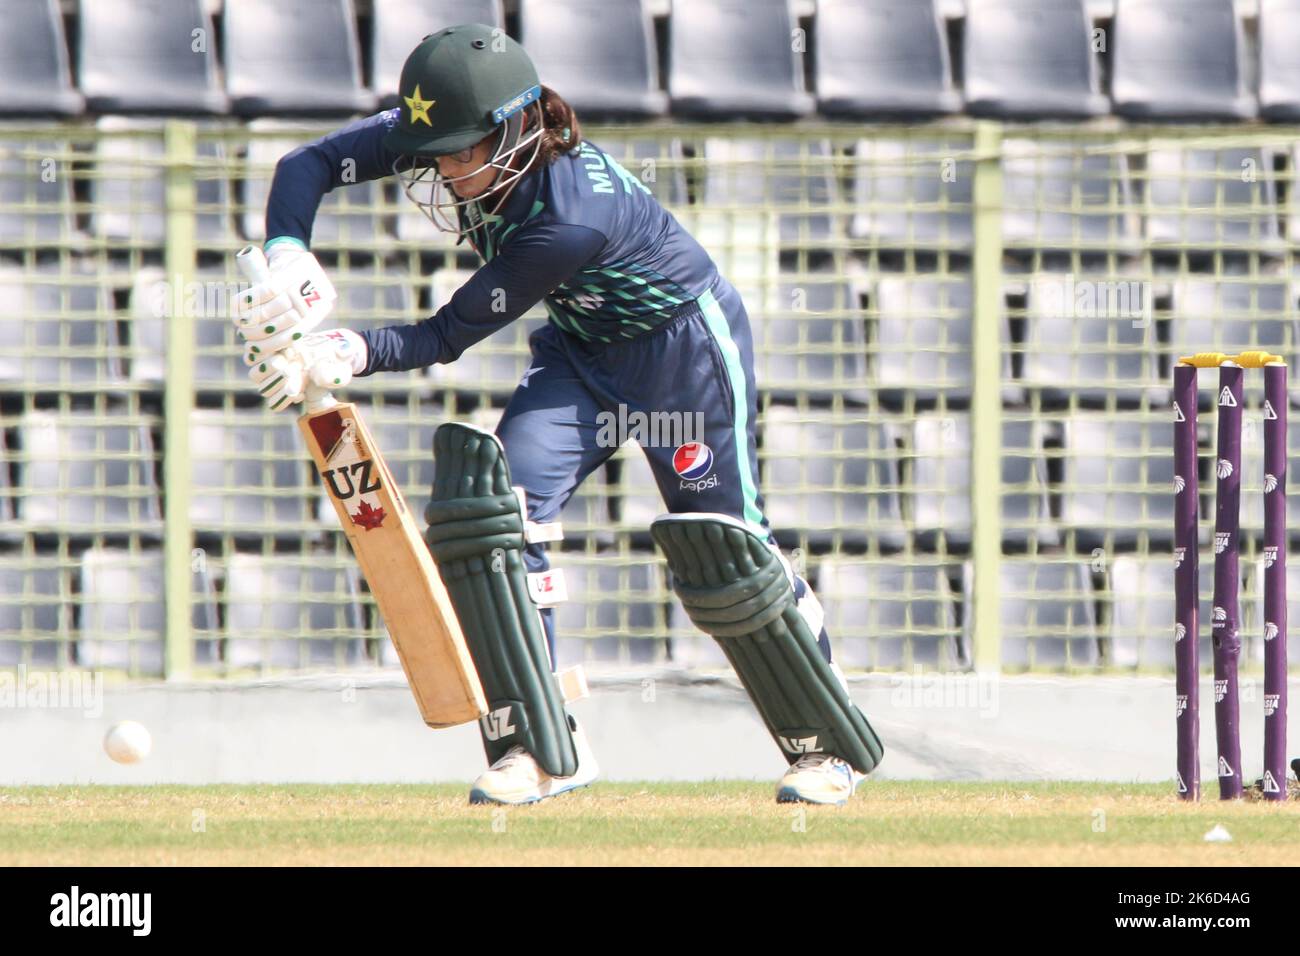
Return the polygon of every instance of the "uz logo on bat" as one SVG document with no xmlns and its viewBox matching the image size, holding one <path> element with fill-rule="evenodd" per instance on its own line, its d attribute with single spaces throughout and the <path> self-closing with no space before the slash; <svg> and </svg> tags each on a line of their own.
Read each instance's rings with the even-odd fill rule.
<svg viewBox="0 0 1300 956">
<path fill-rule="evenodd" d="M 346 501 L 356 494 L 368 494 L 378 492 L 382 486 L 374 473 L 373 460 L 366 459 L 322 472 L 322 477 L 328 482 L 331 491 L 336 498 Z M 340 476 L 346 483 L 346 490 L 340 488 L 336 476 Z"/>
</svg>

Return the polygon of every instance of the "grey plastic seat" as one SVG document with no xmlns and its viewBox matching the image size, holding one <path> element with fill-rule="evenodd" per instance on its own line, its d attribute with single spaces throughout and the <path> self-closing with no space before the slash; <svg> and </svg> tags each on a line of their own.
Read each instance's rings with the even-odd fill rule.
<svg viewBox="0 0 1300 956">
<path fill-rule="evenodd" d="M 201 390 L 243 390 L 248 387 L 247 368 L 242 359 L 242 349 L 229 318 L 230 303 L 239 290 L 239 283 L 224 269 L 197 269 L 190 280 L 198 286 L 177 291 L 167 280 L 163 269 L 147 267 L 136 272 L 130 294 L 130 323 L 131 349 L 129 366 L 131 380 L 157 385 L 166 381 L 168 335 L 179 326 L 180 318 L 175 313 L 178 301 L 186 313 L 185 318 L 193 324 L 194 340 L 193 374 L 195 387 Z"/>
<path fill-rule="evenodd" d="M 946 31 L 932 0 L 819 0 L 814 27 L 816 50 L 816 83 L 819 112 L 826 115 L 854 117 L 877 116 L 924 116 L 959 112 L 962 99 L 953 86 Z"/>
<path fill-rule="evenodd" d="M 1173 480 L 1172 431 L 1162 412 L 1157 423 L 1150 414 L 1137 420 L 1133 415 L 1080 412 L 1069 417 L 1063 424 L 1063 485 L 1060 496 L 1062 526 L 1074 530 L 1077 546 L 1086 549 L 1136 546 L 1144 537 L 1151 542 L 1162 542 L 1173 538 Z"/>
<path fill-rule="evenodd" d="M 1079 249 L 1135 251 L 1138 234 L 1137 211 L 1134 206 L 1126 156 L 1120 155 L 1087 155 L 1078 143 L 1073 154 L 1062 154 L 1060 146 L 1031 140 L 1009 139 L 1003 141 L 1003 242 L 1051 251 Z"/>
<path fill-rule="evenodd" d="M 559 91 L 581 116 L 604 117 L 654 117 L 667 112 L 667 95 L 659 89 L 658 61 L 653 25 L 643 0 L 521 0 L 519 7 L 520 41 L 533 59 L 542 82 Z"/>
<path fill-rule="evenodd" d="M 377 98 L 363 85 L 354 5 L 352 0 L 278 0 L 270 5 L 258 0 L 225 0 L 223 41 L 228 93 L 234 112 L 242 116 L 326 114 L 345 114 L 374 109 Z M 413 39 L 412 50 L 423 34 Z"/>
<path fill-rule="evenodd" d="M 708 208 L 736 207 L 771 210 L 776 222 L 778 239 L 782 246 L 814 247 L 829 244 L 833 237 L 839 235 L 838 217 L 825 210 L 838 203 L 838 190 L 832 165 L 832 148 L 828 139 L 801 140 L 789 138 L 753 139 L 734 137 L 709 137 L 704 144 L 705 167 L 703 204 Z"/>
<path fill-rule="evenodd" d="M 804 395 L 827 398 L 837 395 L 862 403 L 870 399 L 866 357 L 865 318 L 855 286 L 833 271 L 818 271 L 805 276 L 787 275 L 769 296 L 764 310 L 751 315 L 755 355 L 755 370 L 758 387 L 771 395 L 792 399 Z"/>
<path fill-rule="evenodd" d="M 1054 668 L 1095 666 L 1099 660 L 1097 621 L 1089 565 L 1075 562 L 1003 561 L 999 569 L 1000 613 L 1002 628 L 1001 655 L 1003 668 Z M 964 588 L 969 609 L 973 592 L 973 567 L 968 563 L 964 568 Z M 971 615 L 966 614 L 965 626 L 969 635 Z"/>
<path fill-rule="evenodd" d="M 1097 61 L 1091 45 L 1091 25 L 1081 0 L 968 0 L 964 49 L 966 108 L 972 114 L 1012 118 L 1085 118 L 1108 113 L 1110 104 L 1100 93 Z"/>
<path fill-rule="evenodd" d="M 1156 350 L 1152 291 L 1146 280 L 1117 276 L 1040 275 L 1030 283 L 1027 298 L 1021 380 L 1030 388 L 1041 389 L 1048 402 L 1057 403 L 1076 397 L 1084 402 L 1105 403 L 1110 396 L 1125 402 L 1139 402 L 1145 395 L 1154 398 L 1167 391 L 1167 383 L 1162 380 Z"/>
<path fill-rule="evenodd" d="M 34 410 L 23 413 L 18 423 L 19 480 L 18 517 L 23 526 L 82 534 L 135 531 L 156 535 L 161 529 L 161 514 L 155 475 L 155 452 L 149 428 L 140 417 L 121 413 L 62 412 Z"/>
<path fill-rule="evenodd" d="M 969 413 L 922 414 L 899 436 L 911 453 L 902 459 L 902 498 L 909 523 L 927 549 L 960 550 L 970 547 L 972 526 L 970 456 L 972 441 Z M 1057 544 L 1059 537 L 1052 523 L 1048 502 L 1046 469 L 1041 428 L 1037 423 L 1009 418 L 1002 423 L 1001 455 L 1002 507 L 1002 542 L 1022 548 L 1033 542 L 1041 546 Z"/>
<path fill-rule="evenodd" d="M 1260 0 L 1259 15 L 1259 90 L 1261 116 L 1268 120 L 1284 122 L 1300 122 L 1300 0 Z"/>
<path fill-rule="evenodd" d="M 1172 357 L 1203 351 L 1238 351 L 1263 349 L 1282 354 L 1289 364 L 1294 363 L 1300 329 L 1297 325 L 1296 304 L 1285 281 L 1267 278 L 1239 281 L 1188 278 L 1175 282 L 1172 292 L 1172 314 L 1169 322 L 1170 352 Z M 1262 388 L 1262 378 L 1246 376 L 1248 394 Z"/>
<path fill-rule="evenodd" d="M 67 647 L 73 634 L 73 589 L 68 573 L 54 561 L 34 561 L 29 557 L 0 556 L 0 667 L 52 666 L 58 663 L 61 647 Z"/>
<path fill-rule="evenodd" d="M 1154 149 L 1147 155 L 1146 194 L 1146 238 L 1153 243 L 1174 243 L 1203 248 L 1222 248 L 1229 251 L 1255 246 L 1269 252 L 1278 244 L 1279 234 L 1275 178 L 1272 173 L 1271 154 L 1256 148 L 1231 147 L 1220 149 Z M 1253 181 L 1242 173 L 1253 170 Z"/>
<path fill-rule="evenodd" d="M 340 300 L 329 323 L 362 332 L 368 332 L 385 327 L 410 324 L 427 317 L 417 310 L 414 291 L 409 283 L 413 278 L 404 266 L 399 268 L 386 268 L 354 259 L 346 270 L 333 270 L 332 277 Z M 349 394 L 356 396 L 394 393 L 405 397 L 428 386 L 424 369 L 418 369 L 356 378 L 348 385 Z"/>
<path fill-rule="evenodd" d="M 662 136 L 648 128 L 641 131 L 612 131 L 600 130 L 592 144 L 620 164 L 646 186 L 660 203 L 670 208 L 687 205 L 688 193 L 684 168 L 686 163 L 681 140 Z"/>
<path fill-rule="evenodd" d="M 972 289 L 969 279 L 959 277 L 954 281 L 890 277 L 879 280 L 874 287 L 872 310 L 875 314 L 873 344 L 870 354 L 870 375 L 873 382 L 896 393 L 910 393 L 928 401 L 941 394 L 968 395 L 972 384 L 970 347 L 972 340 Z M 1004 353 L 1003 379 L 1010 379 L 1009 357 Z M 1010 337 L 1004 329 L 1000 336 L 1004 342 Z M 1005 313 L 1000 322 L 1005 327 Z"/>
<path fill-rule="evenodd" d="M 1115 112 L 1132 119 L 1157 119 L 1240 120 L 1256 116 L 1257 100 L 1245 89 L 1242 65 L 1244 34 L 1233 0 L 1124 0 L 1117 8 L 1114 24 L 1112 92 Z"/>
<path fill-rule="evenodd" d="M 162 676 L 164 665 L 165 605 L 163 557 L 161 551 L 151 550 L 139 553 L 107 548 L 92 548 L 82 555 L 80 566 L 80 612 L 79 637 L 74 647 L 77 664 L 85 667 L 128 671 L 133 675 Z M 194 658 L 196 665 L 215 664 L 218 659 L 218 620 L 213 581 L 205 569 L 191 574 L 191 623 L 196 632 L 209 635 L 195 639 Z"/>
<path fill-rule="evenodd" d="M 794 24 L 787 0 L 697 0 L 676 7 L 669 21 L 670 68 L 669 87 L 673 114 L 685 117 L 727 119 L 746 117 L 769 119 L 791 119 L 812 114 L 815 99 L 805 91 L 802 62 L 792 49 L 791 34 Z"/>
<path fill-rule="evenodd" d="M 54 114 L 67 116 L 79 114 L 84 107 L 83 96 L 72 87 L 62 16 L 58 0 L 0 0 L 0 22 L 5 26 L 0 32 L 0 114 L 48 116 Z"/>
<path fill-rule="evenodd" d="M 504 29 L 504 18 L 501 0 L 373 0 L 371 55 L 372 88 L 384 108 L 399 105 L 402 91 L 398 90 L 401 69 L 406 59 L 424 37 L 449 26 L 471 23 L 479 23 Z"/>
<path fill-rule="evenodd" d="M 204 0 L 95 0 L 80 7 L 78 56 L 80 88 L 90 109 L 105 112 L 163 112 L 171 114 L 224 113 L 229 103 L 219 86 L 215 32 Z M 200 31 L 206 49 L 196 51 L 194 31 Z"/>
<path fill-rule="evenodd" d="M 9 138 L 0 130 L 0 244 L 28 247 L 68 242 L 74 235 L 72 176 L 57 174 L 60 165 L 67 171 L 71 146 L 66 140 Z M 51 159 L 55 161 L 53 181 L 44 173 L 51 168 L 46 162 Z M 20 205 L 34 206 L 36 211 L 19 211 L 13 208 Z"/>
<path fill-rule="evenodd" d="M 587 558 L 567 554 L 552 563 L 564 569 L 570 599 L 556 606 L 557 664 L 562 667 L 584 662 L 631 664 L 659 663 L 666 659 L 667 605 L 670 599 L 654 552 L 631 552 L 626 557 L 610 555 Z"/>
<path fill-rule="evenodd" d="M 825 612 L 825 626 L 832 643 L 834 658 L 843 668 L 868 668 L 905 671 L 920 665 L 950 670 L 961 666 L 966 659 L 946 569 L 943 565 L 865 563 L 827 557 L 818 564 L 816 592 Z"/>
<path fill-rule="evenodd" d="M 1175 657 L 1175 614 L 1174 581 L 1170 559 L 1166 555 L 1157 558 L 1124 555 L 1113 558 L 1106 570 L 1112 597 L 1108 633 L 1108 663 L 1116 666 L 1137 668 L 1172 669 Z M 1200 621 L 1210 622 L 1213 578 L 1210 568 L 1203 564 L 1200 576 Z M 1202 628 L 1199 641 L 1200 659 L 1209 662 L 1212 652 L 1208 624 Z"/>
<path fill-rule="evenodd" d="M 532 360 L 528 344 L 529 336 L 545 323 L 545 313 L 536 307 L 472 346 L 454 363 L 431 366 L 428 373 L 433 382 L 441 386 L 466 391 L 484 391 L 500 395 L 512 394 Z M 442 269 L 434 273 L 431 282 L 432 290 L 430 314 L 434 314 L 474 274 L 468 270 Z"/>
<path fill-rule="evenodd" d="M 90 264 L 69 259 L 66 272 L 57 264 L 41 263 L 31 270 L 0 263 L 0 387 L 20 385 L 25 388 L 68 389 L 96 386 L 111 388 L 123 382 L 117 324 L 109 309 L 107 293 L 101 278 Z"/>
<path fill-rule="evenodd" d="M 769 406 L 761 421 L 760 463 L 767 516 L 779 537 L 807 540 L 814 548 L 836 543 L 850 547 L 877 547 L 885 551 L 902 547 L 905 539 L 899 502 L 897 452 L 883 424 L 849 413 L 838 414 L 817 410 L 802 411 L 782 406 Z"/>
<path fill-rule="evenodd" d="M 363 642 L 359 636 L 364 626 L 359 597 L 359 573 L 350 554 L 340 558 L 308 556 L 276 557 L 238 553 L 231 555 L 226 566 L 224 663 L 228 668 L 289 669 L 336 667 L 359 664 L 363 655 Z"/>
<path fill-rule="evenodd" d="M 951 181 L 945 180 L 946 164 L 954 154 L 971 148 L 932 140 L 862 139 L 855 145 L 854 196 L 855 214 L 850 223 L 850 236 L 887 248 L 923 246 L 968 250 L 972 241 L 972 217 L 973 163 L 961 159 L 951 167 Z"/>
<path fill-rule="evenodd" d="M 190 518 L 196 530 L 207 532 L 229 532 L 260 535 L 268 531 L 301 534 L 308 524 L 307 502 L 316 496 L 318 486 L 309 471 L 309 461 L 294 423 L 287 415 L 273 420 L 259 411 L 196 409 L 190 415 L 190 436 L 192 471 Z"/>
<path fill-rule="evenodd" d="M 105 116 L 96 121 L 99 134 L 95 143 L 96 178 L 90 184 L 93 211 L 90 218 L 90 230 L 99 237 L 158 246 L 166 242 L 164 144 L 161 120 L 135 117 Z M 224 172 L 210 173 L 213 166 L 220 170 L 226 158 L 222 141 L 204 138 L 195 149 L 202 164 L 196 177 L 195 201 L 201 209 L 194 217 L 197 239 L 208 246 L 233 242 L 233 225 L 229 216 L 230 188 Z"/>
</svg>

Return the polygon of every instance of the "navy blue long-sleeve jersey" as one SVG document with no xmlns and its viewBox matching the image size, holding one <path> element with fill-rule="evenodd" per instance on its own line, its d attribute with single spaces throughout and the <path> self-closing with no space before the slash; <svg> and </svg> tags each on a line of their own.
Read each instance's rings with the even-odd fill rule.
<svg viewBox="0 0 1300 956">
<path fill-rule="evenodd" d="M 517 318 L 542 299 L 553 325 L 589 342 L 609 342 L 633 338 L 658 326 L 709 288 L 717 272 L 707 253 L 660 205 L 643 183 L 594 145 L 587 143 L 520 178 L 500 214 L 485 217 L 469 237 L 484 264 L 435 315 L 415 324 L 366 332 L 370 358 L 365 374 L 452 362 L 471 346 Z M 345 160 L 352 160 L 353 181 L 373 180 L 392 174 L 394 164 L 404 158 L 383 148 L 384 133 L 396 122 L 397 109 L 357 121 L 286 155 L 278 164 L 269 198 L 266 219 L 268 238 L 287 237 L 309 245 L 312 222 L 323 195 L 344 183 Z M 477 203 L 468 214 L 478 216 Z"/>
</svg>

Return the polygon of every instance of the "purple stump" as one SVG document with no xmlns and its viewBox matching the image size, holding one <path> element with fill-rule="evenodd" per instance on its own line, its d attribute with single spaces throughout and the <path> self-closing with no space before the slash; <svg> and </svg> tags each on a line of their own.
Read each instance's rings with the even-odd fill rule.
<svg viewBox="0 0 1300 956">
<path fill-rule="evenodd" d="M 1199 508 L 1197 418 L 1197 367 L 1180 365 L 1174 371 L 1175 557 L 1175 604 L 1176 716 L 1178 795 L 1181 799 L 1194 801 L 1200 799 L 1198 662 L 1199 619 L 1199 562 L 1198 539 Z"/>
<path fill-rule="evenodd" d="M 1240 798 L 1243 789 L 1240 749 L 1238 670 L 1241 642 L 1239 628 L 1239 523 L 1243 382 L 1243 370 L 1239 365 L 1225 364 L 1220 366 L 1217 399 L 1216 514 L 1214 548 L 1215 553 L 1212 633 L 1218 773 L 1221 800 Z"/>
<path fill-rule="evenodd" d="M 1271 800 L 1287 800 L 1286 792 L 1287 650 L 1288 640 L 1286 558 L 1287 546 L 1286 509 L 1287 427 L 1287 366 L 1278 364 L 1265 366 L 1264 453 L 1264 619 L 1264 796 Z"/>
</svg>

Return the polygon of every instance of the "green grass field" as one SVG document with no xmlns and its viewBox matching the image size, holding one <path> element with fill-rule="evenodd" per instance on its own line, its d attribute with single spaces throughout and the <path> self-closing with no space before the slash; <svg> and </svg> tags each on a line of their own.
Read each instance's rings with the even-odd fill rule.
<svg viewBox="0 0 1300 956">
<path fill-rule="evenodd" d="M 730 864 L 1289 865 L 1300 859 L 1300 802 L 1185 805 L 1174 800 L 1167 785 L 1020 784 L 892 782 L 870 783 L 844 808 L 776 805 L 769 784 L 728 782 L 712 784 L 603 784 L 528 808 L 470 807 L 462 785 L 211 786 L 0 788 L 0 865 L 477 864 Z M 1216 824 L 1225 825 L 1234 840 L 1207 844 L 1202 837 Z"/>
</svg>

